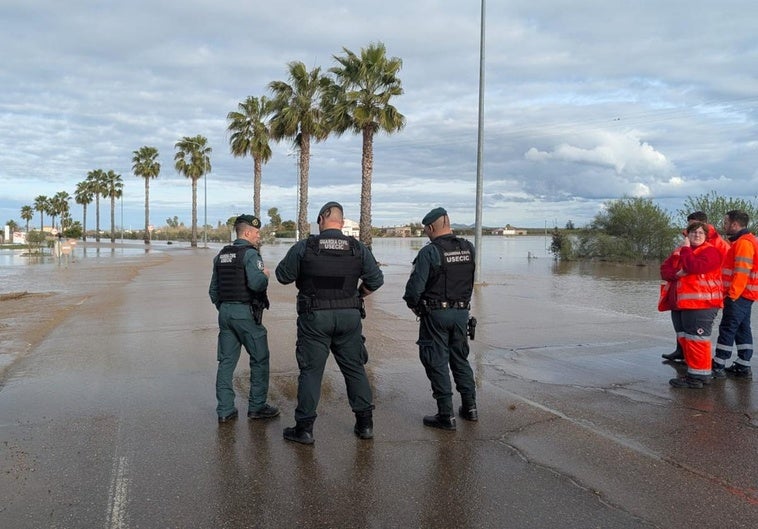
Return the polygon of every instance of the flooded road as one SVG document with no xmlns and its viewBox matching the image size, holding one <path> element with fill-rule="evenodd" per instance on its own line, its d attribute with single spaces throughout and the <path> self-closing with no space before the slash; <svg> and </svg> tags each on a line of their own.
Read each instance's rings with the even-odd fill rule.
<svg viewBox="0 0 758 529">
<path fill-rule="evenodd" d="M 271 285 L 272 309 L 264 315 L 272 353 L 270 401 L 282 408 L 282 416 L 269 422 L 240 420 L 220 426 L 216 423 L 214 394 L 216 319 L 206 294 L 213 249 L 169 250 L 132 278 L 94 292 L 8 372 L 0 394 L 0 518 L 7 527 L 398 527 L 505 528 L 755 527 L 758 523 L 758 432 L 755 382 L 720 380 L 703 391 L 674 390 L 666 383 L 678 369 L 660 362 L 674 344 L 668 316 L 654 312 L 658 286 L 657 271 L 626 267 L 557 269 L 537 238 L 494 240 L 513 251 L 484 254 L 483 285 L 476 288 L 473 312 L 480 321 L 472 350 L 480 413 L 479 423 L 460 421 L 457 433 L 424 429 L 420 419 L 436 408 L 414 344 L 418 325 L 400 300 L 411 262 L 422 240 L 376 240 L 374 250 L 383 267 L 387 284 L 369 299 L 365 331 L 370 358 L 368 368 L 377 406 L 373 442 L 356 439 L 341 375 L 331 359 L 325 376 L 313 447 L 293 445 L 282 440 L 282 428 L 292 425 L 298 372 L 294 356 L 294 287 Z M 246 370 L 241 360 L 235 379 L 240 410 L 245 412 Z M 277 245 L 262 250 L 268 266 L 273 267 L 289 246 Z"/>
</svg>

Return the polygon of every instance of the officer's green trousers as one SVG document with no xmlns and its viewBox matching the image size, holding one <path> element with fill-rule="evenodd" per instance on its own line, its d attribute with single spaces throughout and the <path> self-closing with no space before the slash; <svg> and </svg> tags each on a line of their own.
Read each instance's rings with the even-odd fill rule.
<svg viewBox="0 0 758 529">
<path fill-rule="evenodd" d="M 334 309 L 332 310 L 317 310 L 299 315 L 297 321 L 297 333 L 296 356 L 300 372 L 298 380 L 298 403 L 295 412 L 296 421 L 311 420 L 316 418 L 317 414 L 316 410 L 319 402 L 323 375 L 329 352 L 332 352 L 345 381 L 349 403 L 354 413 L 373 410 L 372 393 L 364 366 L 367 361 L 367 352 L 363 342 L 360 312 L 356 309 Z"/>
<path fill-rule="evenodd" d="M 464 309 L 440 309 L 423 316 L 420 321 L 418 345 L 421 362 L 431 383 L 433 397 L 437 400 L 438 412 L 445 415 L 453 415 L 452 388 L 449 374 L 451 370 L 457 389 L 465 402 L 475 402 L 476 392 L 473 372 L 468 361 L 469 347 L 467 336 L 467 326 L 469 311 Z"/>
<path fill-rule="evenodd" d="M 233 387 L 233 375 L 241 353 L 241 346 L 244 346 L 250 357 L 250 389 L 248 399 L 248 410 L 258 410 L 266 403 L 269 380 L 269 350 L 267 342 L 267 332 L 265 327 L 254 322 L 250 308 L 247 304 L 226 302 L 221 304 L 218 316 L 219 330 L 217 348 L 218 367 L 216 381 L 217 412 L 220 417 L 228 415 L 234 408 L 235 393 Z"/>
</svg>

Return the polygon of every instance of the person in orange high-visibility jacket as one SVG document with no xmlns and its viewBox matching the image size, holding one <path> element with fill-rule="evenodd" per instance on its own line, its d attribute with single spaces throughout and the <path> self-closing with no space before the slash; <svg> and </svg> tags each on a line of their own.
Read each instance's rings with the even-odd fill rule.
<svg viewBox="0 0 758 529">
<path fill-rule="evenodd" d="M 710 338 L 714 320 L 719 308 L 723 305 L 721 275 L 721 255 L 717 249 L 706 241 L 708 225 L 701 222 L 694 222 L 687 226 L 684 241 L 661 266 L 661 277 L 666 281 L 659 304 L 659 310 L 671 310 L 672 320 L 687 366 L 687 372 L 684 377 L 671 379 L 669 383 L 674 387 L 700 389 L 711 382 L 711 343 Z"/>
<path fill-rule="evenodd" d="M 687 223 L 688 225 L 694 222 L 702 222 L 706 224 L 707 228 L 706 240 L 719 251 L 723 261 L 729 248 L 729 243 L 724 240 L 715 228 L 715 227 L 708 223 L 708 218 L 706 213 L 701 211 L 695 211 L 687 216 Z M 679 362 L 684 361 L 684 354 L 677 335 L 675 349 L 670 353 L 664 353 L 661 355 L 665 360 L 670 361 Z M 672 296 L 676 294 L 673 288 L 670 292 Z M 686 230 L 682 232 L 686 237 Z"/>
<path fill-rule="evenodd" d="M 753 342 L 751 328 L 751 313 L 753 301 L 758 300 L 758 239 L 747 229 L 749 217 L 744 211 L 732 210 L 725 215 L 723 227 L 732 245 L 723 264 L 722 273 L 724 292 L 724 307 L 713 364 L 713 378 L 722 378 L 728 375 L 738 378 L 752 379 L 752 373 L 750 365 L 753 352 Z M 737 358 L 731 366 L 726 367 L 726 363 L 731 357 L 734 344 L 737 350 Z"/>
</svg>

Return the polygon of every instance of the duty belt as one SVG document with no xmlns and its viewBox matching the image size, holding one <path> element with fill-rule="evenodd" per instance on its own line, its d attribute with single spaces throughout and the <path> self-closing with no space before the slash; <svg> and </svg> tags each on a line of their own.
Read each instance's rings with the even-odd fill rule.
<svg viewBox="0 0 758 529">
<path fill-rule="evenodd" d="M 466 301 L 448 301 L 426 300 L 425 302 L 427 307 L 432 310 L 445 309 L 470 309 L 470 303 Z"/>
<path fill-rule="evenodd" d="M 338 309 L 353 308 L 361 310 L 363 305 L 362 299 L 358 297 L 352 297 L 339 299 L 327 300 L 312 298 L 297 298 L 297 313 L 300 314 L 308 313 L 315 310 L 323 310 Z"/>
</svg>

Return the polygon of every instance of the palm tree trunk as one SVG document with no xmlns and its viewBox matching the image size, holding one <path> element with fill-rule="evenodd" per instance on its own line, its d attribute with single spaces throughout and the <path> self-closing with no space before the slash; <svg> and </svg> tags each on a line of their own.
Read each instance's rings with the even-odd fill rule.
<svg viewBox="0 0 758 529">
<path fill-rule="evenodd" d="M 115 197 L 111 195 L 111 234 L 110 239 L 111 237 L 111 243 L 115 243 Z"/>
<path fill-rule="evenodd" d="M 100 220 L 99 199 L 99 193 L 95 195 L 96 197 L 96 236 L 95 238 L 98 243 L 100 242 Z"/>
<path fill-rule="evenodd" d="M 87 205 L 85 202 L 83 205 L 83 228 L 82 239 L 85 243 L 86 241 L 86 235 L 87 227 L 86 229 L 87 224 L 86 220 L 87 216 Z"/>
<path fill-rule="evenodd" d="M 308 181 L 309 169 L 310 147 L 310 136 L 307 134 L 302 134 L 301 138 L 300 153 L 300 163 L 299 174 L 300 178 L 299 187 L 299 191 L 300 195 L 298 221 L 299 237 L 301 240 L 307 238 L 309 234 L 309 226 L 307 218 L 308 198 Z"/>
<path fill-rule="evenodd" d="M 192 177 L 192 216 L 191 239 L 191 247 L 196 248 L 197 246 L 197 179 Z"/>
<path fill-rule="evenodd" d="M 261 161 L 259 157 L 254 157 L 254 195 L 253 199 L 254 207 L 254 215 L 260 219 L 260 197 L 261 187 L 262 169 L 262 165 Z"/>
<path fill-rule="evenodd" d="M 368 128 L 364 128 L 362 132 L 363 139 L 362 152 L 362 182 L 361 193 L 360 216 L 359 225 L 360 233 L 359 237 L 362 242 L 371 249 L 372 243 L 372 222 L 371 215 L 373 158 L 373 134 L 372 130 Z"/>
<path fill-rule="evenodd" d="M 43 224 L 44 223 L 43 218 L 43 213 L 44 212 L 40 211 L 40 223 L 41 221 L 40 228 L 40 232 L 42 232 L 44 227 Z"/>
<path fill-rule="evenodd" d="M 149 228 L 149 177 L 145 177 L 145 213 L 144 236 L 144 243 L 150 245 Z"/>
</svg>

